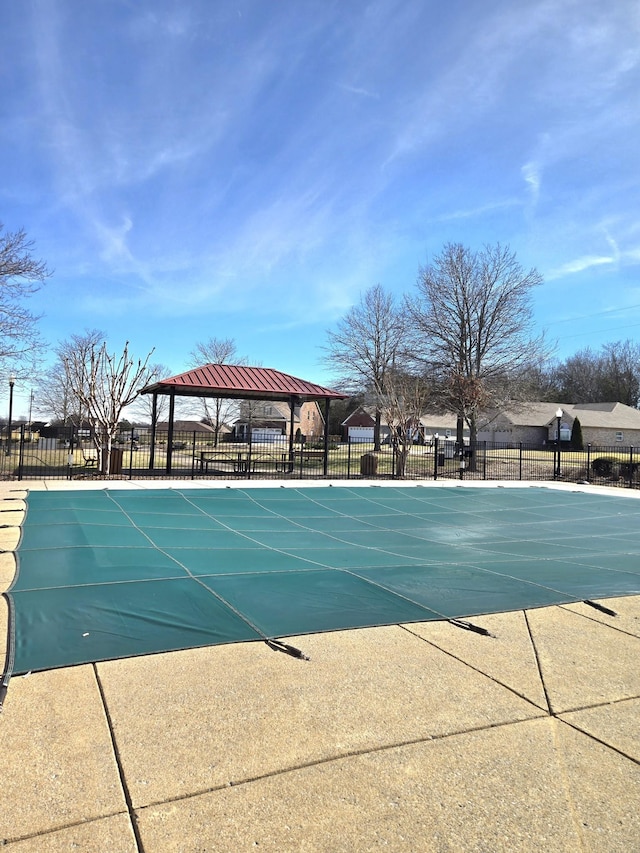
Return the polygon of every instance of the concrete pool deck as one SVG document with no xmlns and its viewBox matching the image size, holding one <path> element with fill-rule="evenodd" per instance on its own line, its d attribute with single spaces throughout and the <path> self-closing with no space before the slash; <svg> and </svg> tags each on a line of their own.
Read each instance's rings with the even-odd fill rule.
<svg viewBox="0 0 640 853">
<path fill-rule="evenodd" d="M 617 617 L 575 604 L 473 618 L 495 636 L 485 638 L 442 621 L 318 634 L 290 639 L 311 658 L 305 662 L 273 651 L 261 642 L 189 650 L 67 668 L 12 678 L 0 720 L 0 752 L 3 764 L 0 809 L 0 843 L 16 853 L 69 850 L 162 853 L 166 851 L 505 851 L 640 851 L 640 596 L 605 600 Z M 25 489 L 104 488 L 106 483 L 0 483 L 4 509 L 0 541 L 0 587 L 11 583 Z M 117 488 L 157 488 L 169 484 L 124 482 L 108 483 Z M 5 653 L 6 605 L 0 607 L 0 655 Z"/>
</svg>

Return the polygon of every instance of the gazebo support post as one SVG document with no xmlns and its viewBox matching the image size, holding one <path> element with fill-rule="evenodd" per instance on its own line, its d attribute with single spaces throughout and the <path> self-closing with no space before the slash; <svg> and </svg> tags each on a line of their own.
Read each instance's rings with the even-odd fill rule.
<svg viewBox="0 0 640 853">
<path fill-rule="evenodd" d="M 329 440 L 329 418 L 330 400 L 327 396 L 325 400 L 325 414 L 324 437 L 323 473 L 325 477 L 328 475 L 328 462 Z"/>
<path fill-rule="evenodd" d="M 296 398 L 292 395 L 290 398 L 290 413 L 289 436 L 289 456 L 290 470 L 293 474 L 294 464 L 294 415 Z"/>
<path fill-rule="evenodd" d="M 150 444 L 149 469 L 151 472 L 154 467 L 156 436 L 157 414 L 157 392 L 154 392 L 152 396 L 152 407 L 151 430 Z"/>
<path fill-rule="evenodd" d="M 175 395 L 172 391 L 169 396 L 169 417 L 167 439 L 166 462 L 166 473 L 171 474 L 174 427 Z"/>
</svg>

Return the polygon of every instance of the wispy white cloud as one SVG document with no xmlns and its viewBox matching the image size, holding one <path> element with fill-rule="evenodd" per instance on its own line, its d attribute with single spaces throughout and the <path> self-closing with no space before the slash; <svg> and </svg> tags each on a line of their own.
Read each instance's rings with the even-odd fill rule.
<svg viewBox="0 0 640 853">
<path fill-rule="evenodd" d="M 522 207 L 522 202 L 518 199 L 513 198 L 494 202 L 490 202 L 473 208 L 456 210 L 434 217 L 432 221 L 445 222 L 450 222 L 458 220 L 464 220 L 473 219 L 504 210 L 515 207 Z"/>
<path fill-rule="evenodd" d="M 530 161 L 522 167 L 522 174 L 525 181 L 529 186 L 532 204 L 535 206 L 539 198 L 541 182 L 541 171 L 540 164 L 532 161 Z"/>
<path fill-rule="evenodd" d="M 583 272 L 592 268 L 601 266 L 614 264 L 616 260 L 612 257 L 604 256 L 587 255 L 567 262 L 561 266 L 546 273 L 545 280 L 552 280 Z"/>
<path fill-rule="evenodd" d="M 617 263 L 621 260 L 621 252 L 618 244 L 609 231 L 605 226 L 603 229 L 605 239 L 612 251 L 612 260 Z"/>
<path fill-rule="evenodd" d="M 96 222 L 95 224 L 103 245 L 103 249 L 101 255 L 103 259 L 108 262 L 112 260 L 122 260 L 131 261 L 132 257 L 131 252 L 127 244 L 127 235 L 131 230 L 133 223 L 127 215 L 119 225 L 110 227 L 101 222 Z"/>
<path fill-rule="evenodd" d="M 597 254 L 587 252 L 550 269 L 545 275 L 546 280 L 552 280 L 579 274 L 600 267 L 607 267 L 622 272 L 636 266 L 640 258 L 640 244 L 638 238 L 639 229 L 624 217 L 599 223 L 587 229 L 584 242 L 591 245 L 606 244 L 610 251 Z"/>
<path fill-rule="evenodd" d="M 128 30 L 135 39 L 156 40 L 159 35 L 180 38 L 193 35 L 194 25 L 189 7 L 185 4 L 168 9 L 159 4 L 158 9 L 143 9 L 135 11 L 128 25 Z"/>
<path fill-rule="evenodd" d="M 339 88 L 343 90 L 352 94 L 357 95 L 376 100 L 380 100 L 380 96 L 376 93 L 368 90 L 362 87 L 355 86 L 344 84 L 338 84 Z"/>
<path fill-rule="evenodd" d="M 552 2 L 537 2 L 524 7 L 501 8 L 474 21 L 472 30 L 463 20 L 448 33 L 447 43 L 451 60 L 440 67 L 429 68 L 429 74 L 423 87 L 417 87 L 407 104 L 409 110 L 399 128 L 394 147 L 388 161 L 424 148 L 448 133 L 457 134 L 463 126 L 472 124 L 481 116 L 490 113 L 501 100 L 510 79 L 512 67 L 520 61 L 528 46 L 557 14 L 557 9 Z"/>
</svg>

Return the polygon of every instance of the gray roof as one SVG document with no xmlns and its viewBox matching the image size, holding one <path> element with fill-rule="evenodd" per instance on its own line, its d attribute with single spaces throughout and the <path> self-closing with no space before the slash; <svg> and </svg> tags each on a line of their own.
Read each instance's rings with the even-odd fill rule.
<svg viewBox="0 0 640 853">
<path fill-rule="evenodd" d="M 478 418 L 480 431 L 496 421 L 504 422 L 505 420 L 514 426 L 527 427 L 546 427 L 555 422 L 557 409 L 562 409 L 564 422 L 572 423 L 577 416 L 582 426 L 589 428 L 606 428 L 618 430 L 640 429 L 640 411 L 619 402 L 575 404 L 569 404 L 562 402 L 545 402 L 534 401 L 511 404 L 513 406 L 483 414 Z M 456 415 L 452 413 L 427 413 L 420 418 L 421 426 L 435 430 L 456 429 Z M 371 407 L 361 406 L 342 423 L 346 424 L 354 414 L 363 411 L 370 415 L 373 421 L 375 410 Z"/>
<path fill-rule="evenodd" d="M 456 429 L 457 418 L 454 413 L 431 413 L 427 412 L 421 416 L 420 421 L 421 426 L 434 429 Z M 375 408 L 370 406 L 358 406 L 340 425 L 345 426 L 353 416 L 363 412 L 367 414 L 373 422 L 375 419 Z M 383 415 L 381 425 L 387 427 L 387 422 Z"/>
<path fill-rule="evenodd" d="M 555 418 L 555 413 L 559 407 L 566 411 L 571 407 L 555 402 L 523 402 L 495 411 L 484 413 L 479 418 L 480 427 L 490 423 L 497 419 L 506 420 L 515 426 L 545 426 Z"/>
<path fill-rule="evenodd" d="M 456 429 L 457 423 L 457 416 L 452 413 L 424 413 L 420 419 L 420 423 L 423 427 L 427 427 L 433 429 Z M 465 430 L 468 428 L 465 422 Z"/>
<path fill-rule="evenodd" d="M 213 427 L 200 421 L 190 420 L 175 420 L 173 427 L 175 432 L 189 432 L 212 433 L 215 431 Z M 157 423 L 157 430 L 161 432 L 168 432 L 169 421 L 167 421 Z M 228 429 L 225 424 L 223 428 Z"/>
<path fill-rule="evenodd" d="M 577 404 L 569 407 L 572 418 L 578 417 L 582 426 L 622 429 L 640 429 L 640 411 L 624 404 L 616 402 L 614 403 L 601 403 Z"/>
<path fill-rule="evenodd" d="M 482 426 L 498 418 L 505 419 L 515 426 L 535 426 L 546 427 L 555 421 L 557 409 L 562 409 L 564 421 L 572 422 L 577 416 L 582 426 L 591 428 L 630 429 L 640 429 L 640 411 L 619 402 L 575 404 L 569 404 L 562 402 L 524 402 L 484 416 L 480 420 Z"/>
</svg>

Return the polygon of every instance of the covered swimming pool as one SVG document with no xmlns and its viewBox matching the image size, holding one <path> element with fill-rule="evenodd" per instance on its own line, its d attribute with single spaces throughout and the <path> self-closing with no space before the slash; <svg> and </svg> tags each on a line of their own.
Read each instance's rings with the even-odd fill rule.
<svg viewBox="0 0 640 853">
<path fill-rule="evenodd" d="M 465 620 L 479 615 L 640 593 L 640 501 L 632 495 L 537 487 L 490 488 L 389 484 L 385 486 L 336 486 L 229 488 L 109 489 L 74 491 L 30 491 L 16 557 L 17 571 L 6 596 L 9 607 L 9 634 L 3 688 L 13 674 L 201 646 L 261 640 L 295 653 L 282 639 L 318 632 L 436 620 Z"/>
</svg>

